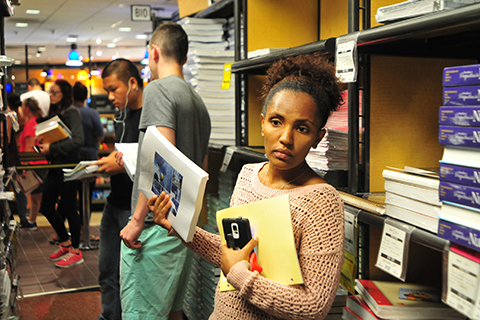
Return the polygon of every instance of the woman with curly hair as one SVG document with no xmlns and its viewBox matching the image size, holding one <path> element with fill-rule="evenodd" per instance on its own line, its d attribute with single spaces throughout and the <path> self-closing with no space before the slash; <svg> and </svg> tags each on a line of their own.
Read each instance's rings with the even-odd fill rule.
<svg viewBox="0 0 480 320">
<path fill-rule="evenodd" d="M 262 130 L 268 162 L 244 165 L 240 173 L 231 200 L 231 207 L 287 194 L 290 198 L 290 207 L 296 250 L 304 282 L 300 285 L 284 285 L 262 277 L 257 271 L 253 271 L 248 261 L 249 254 L 261 239 L 254 237 L 241 251 L 234 251 L 221 244 L 220 237 L 197 227 L 193 241 L 184 244 L 216 266 L 220 266 L 228 281 L 237 290 L 233 291 L 216 291 L 215 307 L 210 319 L 323 319 L 331 307 L 338 287 L 343 259 L 344 234 L 342 201 L 335 189 L 328 184 L 309 167 L 305 160 L 310 148 L 317 146 L 325 134 L 324 127 L 331 112 L 335 110 L 342 100 L 340 87 L 335 75 L 334 67 L 318 55 L 306 55 L 281 60 L 272 65 L 267 74 L 267 79 L 262 92 L 265 102 L 261 117 Z M 155 216 L 155 222 L 170 231 L 170 235 L 177 235 L 165 216 L 171 204 L 169 197 L 163 193 L 149 199 L 149 205 Z"/>
<path fill-rule="evenodd" d="M 53 261 L 57 261 L 56 267 L 67 268 L 84 262 L 82 254 L 79 248 L 80 241 L 81 221 L 77 209 L 77 181 L 64 181 L 62 167 L 49 169 L 44 184 L 44 191 L 40 211 L 48 220 L 57 234 L 60 245 L 59 249 L 49 257 Z M 40 141 L 39 147 L 42 154 L 46 155 L 51 164 L 74 164 L 80 162 L 80 156 L 79 152 L 84 143 L 84 137 L 82 121 L 78 109 L 73 105 L 72 96 L 72 87 L 67 81 L 59 79 L 52 84 L 49 91 L 51 102 L 49 116 L 57 115 L 71 131 L 72 137 L 54 142 L 50 144 Z M 64 224 L 64 216 L 68 220 L 71 236 L 71 240 Z"/>
</svg>

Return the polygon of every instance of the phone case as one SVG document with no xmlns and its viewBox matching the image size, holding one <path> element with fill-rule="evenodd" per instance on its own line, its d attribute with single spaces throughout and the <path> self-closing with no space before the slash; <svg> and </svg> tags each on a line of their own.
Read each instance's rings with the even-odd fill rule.
<svg viewBox="0 0 480 320">
<path fill-rule="evenodd" d="M 239 218 L 226 218 L 222 219 L 224 233 L 228 247 L 233 249 L 238 250 L 242 248 L 249 242 L 252 237 L 251 232 L 249 221 L 247 218 L 237 217 Z"/>
</svg>

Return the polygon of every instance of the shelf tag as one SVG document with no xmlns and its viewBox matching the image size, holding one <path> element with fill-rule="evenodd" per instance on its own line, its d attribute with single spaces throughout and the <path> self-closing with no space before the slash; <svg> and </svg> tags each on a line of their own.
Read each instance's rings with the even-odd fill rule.
<svg viewBox="0 0 480 320">
<path fill-rule="evenodd" d="M 407 267 L 409 244 L 410 237 L 415 227 L 406 224 L 390 218 L 387 218 L 384 223 L 383 231 L 376 266 L 382 270 L 398 278 L 405 282 Z"/>
<path fill-rule="evenodd" d="M 231 67 L 233 63 L 225 63 L 224 66 L 223 78 L 222 82 L 221 89 L 228 89 L 230 88 L 231 78 Z"/>
<path fill-rule="evenodd" d="M 336 50 L 335 59 L 336 75 L 342 83 L 349 83 L 356 82 L 357 78 L 357 71 L 358 59 L 356 47 L 359 33 L 357 32 L 344 36 L 338 37 L 336 40 Z"/>
<path fill-rule="evenodd" d="M 234 148 L 228 147 L 227 147 L 225 152 L 224 159 L 222 165 L 220 169 L 221 172 L 226 172 L 227 169 L 230 163 L 232 156 L 235 151 L 234 152 Z"/>
<path fill-rule="evenodd" d="M 352 207 L 348 205 L 344 205 L 344 219 L 345 239 L 345 243 L 344 250 L 357 257 L 358 245 L 358 226 L 357 228 L 358 220 L 358 216 L 360 209 Z"/>
<path fill-rule="evenodd" d="M 480 264 L 480 253 L 469 249 L 458 246 L 453 246 L 448 252 L 447 288 L 446 293 L 446 303 L 458 311 L 473 319 L 478 319 L 480 309 L 479 306 Z"/>
</svg>

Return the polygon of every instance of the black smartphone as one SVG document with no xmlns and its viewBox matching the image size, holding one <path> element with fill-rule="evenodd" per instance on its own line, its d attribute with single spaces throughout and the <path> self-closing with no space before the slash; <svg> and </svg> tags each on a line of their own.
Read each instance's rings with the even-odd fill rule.
<svg viewBox="0 0 480 320">
<path fill-rule="evenodd" d="M 226 241 L 228 247 L 235 250 L 239 250 L 245 246 L 251 239 L 252 237 L 249 220 L 246 218 L 239 217 L 237 218 L 226 218 L 222 219 L 223 228 Z"/>
<path fill-rule="evenodd" d="M 40 147 L 36 145 L 34 145 L 33 148 L 36 153 L 41 153 Z"/>
</svg>

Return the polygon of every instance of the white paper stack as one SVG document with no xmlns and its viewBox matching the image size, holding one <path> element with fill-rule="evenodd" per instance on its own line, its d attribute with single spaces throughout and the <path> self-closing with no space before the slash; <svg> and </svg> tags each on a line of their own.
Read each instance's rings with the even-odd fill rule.
<svg viewBox="0 0 480 320">
<path fill-rule="evenodd" d="M 348 132 L 330 129 L 327 129 L 327 132 L 322 140 L 316 148 L 312 148 L 306 158 L 307 163 L 312 167 L 321 171 L 344 170 L 348 170 Z"/>
<path fill-rule="evenodd" d="M 184 29 L 188 35 L 189 39 L 189 51 L 187 62 L 184 66 L 184 72 L 185 78 L 196 90 L 200 95 L 205 103 L 211 117 L 212 129 L 210 137 L 210 143 L 224 145 L 235 145 L 235 101 L 234 76 L 231 77 L 230 87 L 227 89 L 222 89 L 222 82 L 224 78 L 224 67 L 226 63 L 232 63 L 234 60 L 234 50 L 227 50 L 229 45 L 228 36 L 227 19 L 214 19 L 184 18 L 178 22 Z"/>
</svg>

